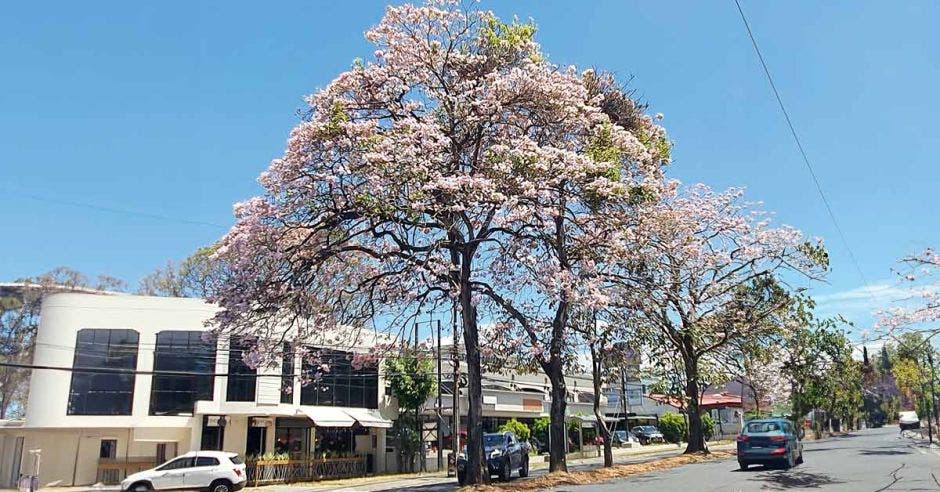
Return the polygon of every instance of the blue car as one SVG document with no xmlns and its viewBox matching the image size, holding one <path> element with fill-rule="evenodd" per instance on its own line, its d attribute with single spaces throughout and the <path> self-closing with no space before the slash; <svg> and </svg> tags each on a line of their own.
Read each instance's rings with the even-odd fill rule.
<svg viewBox="0 0 940 492">
<path fill-rule="evenodd" d="M 737 439 L 737 456 L 741 470 L 746 470 L 750 464 L 778 465 L 785 470 L 803 462 L 803 447 L 800 441 L 803 429 L 797 430 L 791 422 L 785 419 L 763 419 L 748 421 L 745 425 Z"/>
</svg>

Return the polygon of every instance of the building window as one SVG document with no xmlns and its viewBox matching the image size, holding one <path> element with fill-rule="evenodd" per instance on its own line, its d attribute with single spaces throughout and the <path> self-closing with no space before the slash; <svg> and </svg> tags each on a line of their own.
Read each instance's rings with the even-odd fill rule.
<svg viewBox="0 0 940 492">
<path fill-rule="evenodd" d="M 213 400 L 214 378 L 211 374 L 215 372 L 216 352 L 215 340 L 203 341 L 204 333 L 199 331 L 164 331 L 157 334 L 154 356 L 154 372 L 173 371 L 208 374 L 206 376 L 157 374 L 153 375 L 150 403 L 150 415 L 192 415 L 196 400 Z"/>
<path fill-rule="evenodd" d="M 289 344 L 284 344 L 284 353 L 282 357 L 281 398 L 280 403 L 293 404 L 294 370 L 294 355 Z"/>
<path fill-rule="evenodd" d="M 99 458 L 107 458 L 112 459 L 116 458 L 117 450 L 117 439 L 102 439 L 100 443 L 99 454 Z"/>
<path fill-rule="evenodd" d="M 224 442 L 224 428 L 222 417 L 215 416 L 211 417 L 214 425 L 210 425 L 210 416 L 203 416 L 203 423 L 200 450 L 221 450 Z"/>
<path fill-rule="evenodd" d="M 352 353 L 324 349 L 319 351 L 318 364 L 314 367 L 305 357 L 302 370 L 312 381 L 301 389 L 301 404 L 306 405 L 334 406 L 368 408 L 378 408 L 378 368 L 376 363 L 356 369 L 351 366 Z M 327 370 L 320 369 L 319 365 L 327 365 Z"/>
<path fill-rule="evenodd" d="M 279 454 L 285 453 L 289 453 L 293 456 L 305 455 L 307 447 L 306 443 L 309 432 L 309 427 L 278 427 L 275 432 L 275 452 Z"/>
<path fill-rule="evenodd" d="M 256 377 L 256 369 L 250 367 L 244 362 L 243 357 L 248 348 L 248 344 L 239 342 L 232 340 L 229 351 L 228 376 L 226 398 L 227 401 L 255 401 Z"/>
<path fill-rule="evenodd" d="M 138 348 L 138 334 L 135 330 L 119 329 L 81 329 L 77 335 L 67 413 L 71 415 L 130 415 L 132 411 L 133 397 Z M 124 372 L 85 371 L 81 369 L 105 369 Z"/>
</svg>

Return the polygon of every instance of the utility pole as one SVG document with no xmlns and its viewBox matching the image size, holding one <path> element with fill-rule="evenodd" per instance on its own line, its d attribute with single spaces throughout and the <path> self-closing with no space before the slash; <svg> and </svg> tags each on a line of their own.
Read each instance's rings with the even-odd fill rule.
<svg viewBox="0 0 940 492">
<path fill-rule="evenodd" d="M 620 371 L 621 379 L 621 391 L 622 395 L 621 399 L 623 415 L 624 430 L 629 432 L 628 412 L 627 403 L 626 378 L 626 368 L 621 367 Z"/>
<path fill-rule="evenodd" d="M 415 408 L 415 426 L 419 442 L 419 450 L 420 454 L 419 459 L 419 467 L 422 472 L 426 471 L 426 457 L 425 442 L 423 428 L 423 424 L 420 417 L 419 409 Z M 420 356 L 419 351 L 419 327 L 417 321 L 414 325 L 414 352 L 413 357 L 415 358 L 416 366 Z"/>
<path fill-rule="evenodd" d="M 460 451 L 460 393 L 459 380 L 460 374 L 458 344 L 459 344 L 459 338 L 457 316 L 457 305 L 455 300 L 452 309 L 452 330 L 453 340 L 451 352 L 453 369 L 452 408 L 453 425 L 452 430 L 452 436 L 453 456 L 456 464 L 456 458 Z"/>
<path fill-rule="evenodd" d="M 442 364 L 441 341 L 441 323 L 439 318 L 437 321 L 437 348 L 436 352 L 437 366 L 437 406 L 436 410 L 437 422 L 436 432 L 437 436 L 437 465 L 438 473 L 443 467 L 443 443 L 442 426 L 443 422 L 442 409 L 442 392 L 441 388 L 442 378 Z"/>
<path fill-rule="evenodd" d="M 936 371 L 933 358 L 933 345 L 928 345 L 927 355 L 931 373 L 930 380 L 931 395 L 932 401 L 931 399 L 935 423 L 940 429 L 940 412 L 937 407 L 936 384 L 937 386 Z M 928 426 L 930 426 L 930 420 L 928 415 Z"/>
</svg>

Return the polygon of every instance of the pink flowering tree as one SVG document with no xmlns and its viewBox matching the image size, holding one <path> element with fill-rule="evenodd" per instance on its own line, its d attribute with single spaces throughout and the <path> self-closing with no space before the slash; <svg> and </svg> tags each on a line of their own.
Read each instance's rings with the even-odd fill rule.
<svg viewBox="0 0 940 492">
<path fill-rule="evenodd" d="M 702 360 L 719 360 L 731 342 L 746 335 L 750 325 L 739 318 L 753 314 L 751 309 L 732 309 L 741 300 L 740 291 L 755 282 L 789 271 L 812 277 L 822 276 L 828 266 L 828 256 L 819 241 L 807 241 L 798 230 L 787 227 L 771 227 L 769 219 L 741 202 L 742 191 L 734 189 L 719 194 L 703 185 L 696 185 L 684 192 L 674 192 L 651 204 L 638 218 L 640 222 L 633 230 L 639 236 L 622 249 L 631 253 L 620 277 L 619 306 L 642 318 L 639 328 L 645 330 L 647 339 L 676 354 L 680 358 L 689 423 L 689 439 L 686 452 L 707 452 L 698 401 L 702 392 Z"/>
<path fill-rule="evenodd" d="M 670 148 L 664 131 L 616 83 L 612 76 L 588 70 L 578 78 L 580 97 L 594 105 L 586 114 L 566 116 L 567 141 L 539 148 L 531 138 L 504 149 L 494 149 L 494 158 L 514 165 L 517 175 L 526 179 L 523 192 L 514 197 L 513 209 L 493 221 L 503 232 L 493 244 L 495 252 L 489 277 L 476 280 L 474 286 L 482 295 L 480 306 L 502 323 L 493 343 L 508 348 L 507 353 L 520 353 L 523 363 L 541 370 L 551 383 L 550 470 L 565 470 L 565 423 L 568 390 L 563 376 L 575 360 L 579 334 L 573 331 L 575 313 L 587 315 L 605 307 L 609 301 L 605 281 L 614 238 L 627 238 L 637 205 L 657 198 L 662 184 L 662 166 L 668 162 Z"/>
<path fill-rule="evenodd" d="M 402 333 L 418 313 L 454 303 L 458 309 L 468 371 L 468 484 L 481 481 L 483 462 L 480 310 L 512 315 L 507 301 L 520 269 L 530 269 L 537 279 L 525 284 L 530 289 L 549 287 L 551 275 L 562 280 L 551 288 L 557 297 L 576 281 L 562 255 L 545 268 L 535 259 L 557 255 L 542 235 L 569 222 L 553 218 L 572 210 L 563 206 L 568 188 L 597 198 L 641 193 L 635 182 L 655 167 L 653 153 L 665 144 L 660 131 L 648 118 L 641 121 L 643 135 L 627 131 L 607 114 L 614 105 L 573 69 L 561 69 L 547 62 L 533 39 L 534 25 L 502 22 L 488 12 L 462 9 L 456 2 L 429 2 L 426 6 L 390 6 L 381 22 L 365 35 L 377 47 L 369 61 L 359 61 L 309 98 L 307 117 L 292 130 L 285 152 L 258 178 L 266 193 L 236 206 L 236 224 L 221 243 L 217 255 L 227 261 L 229 280 L 213 298 L 222 308 L 215 321 L 218 332 L 257 344 L 251 358 L 254 364 L 274 363 L 285 341 L 297 348 L 312 343 L 336 344 L 357 341 L 356 330 L 343 327 L 372 322 L 394 335 Z M 564 308 L 550 327 L 565 329 Z M 592 145 L 609 154 L 590 156 Z M 531 260 L 523 254 L 530 245 L 535 252 Z"/>
<path fill-rule="evenodd" d="M 894 337 L 898 332 L 909 331 L 918 331 L 930 335 L 940 332 L 934 324 L 940 319 L 940 252 L 932 248 L 926 248 L 922 252 L 901 258 L 900 262 L 903 267 L 897 272 L 903 286 L 910 291 L 910 297 L 899 301 L 898 305 L 886 308 L 877 312 L 876 335 L 886 338 Z"/>
</svg>

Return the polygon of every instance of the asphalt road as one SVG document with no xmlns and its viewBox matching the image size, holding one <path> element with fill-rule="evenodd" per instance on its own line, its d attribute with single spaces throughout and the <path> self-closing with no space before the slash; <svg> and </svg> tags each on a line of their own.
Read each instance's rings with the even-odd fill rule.
<svg viewBox="0 0 940 492">
<path fill-rule="evenodd" d="M 670 470 L 632 477 L 601 484 L 559 488 L 567 492 L 618 492 L 628 490 L 632 492 L 659 491 L 739 491 L 792 490 L 865 491 L 872 492 L 891 491 L 940 490 L 940 448 L 927 446 L 927 441 L 900 436 L 896 425 L 879 429 L 862 430 L 847 436 L 804 443 L 804 464 L 789 470 L 769 469 L 754 465 L 747 471 L 740 471 L 735 459 L 690 465 Z"/>
</svg>

